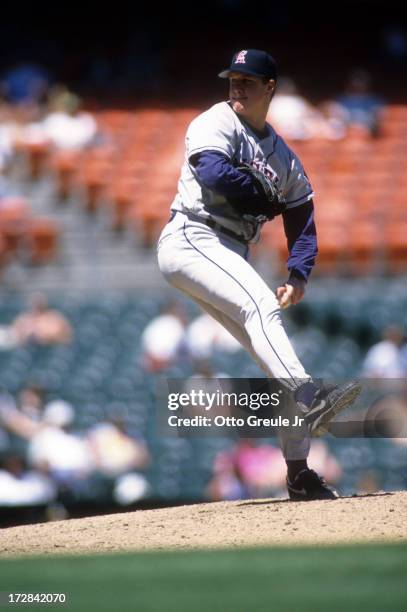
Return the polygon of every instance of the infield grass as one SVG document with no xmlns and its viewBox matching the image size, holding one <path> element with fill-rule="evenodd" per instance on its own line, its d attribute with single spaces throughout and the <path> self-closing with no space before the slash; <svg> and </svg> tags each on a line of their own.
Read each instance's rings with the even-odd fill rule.
<svg viewBox="0 0 407 612">
<path fill-rule="evenodd" d="M 334 546 L 317 548 L 284 548 L 205 551 L 129 553 L 76 557 L 50 557 L 0 560 L 0 590 L 4 592 L 31 592 L 66 593 L 69 603 L 64 605 L 35 605 L 36 609 L 86 611 L 199 612 L 223 612 L 348 611 L 407 610 L 407 543 L 389 545 Z M 27 605 L 20 606 L 12 605 L 13 608 L 33 608 Z"/>
</svg>

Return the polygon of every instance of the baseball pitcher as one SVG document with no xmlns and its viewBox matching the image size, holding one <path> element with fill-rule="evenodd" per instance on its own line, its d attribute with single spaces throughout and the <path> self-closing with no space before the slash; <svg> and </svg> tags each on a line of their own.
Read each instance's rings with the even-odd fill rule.
<svg viewBox="0 0 407 612">
<path fill-rule="evenodd" d="M 229 100 L 216 104 L 193 120 L 187 129 L 185 158 L 178 185 L 178 192 L 171 207 L 170 221 L 162 231 L 158 244 L 158 259 L 160 270 L 169 283 L 190 297 L 219 322 L 240 342 L 269 378 L 276 378 L 288 389 L 304 416 L 308 433 L 299 437 L 281 433 L 280 438 L 287 466 L 287 485 L 290 498 L 296 500 L 335 499 L 338 495 L 307 464 L 311 436 L 321 435 L 335 415 L 353 402 L 360 392 L 360 383 L 352 382 L 342 385 L 318 386 L 300 362 L 283 327 L 280 310 L 301 300 L 317 254 L 317 240 L 314 220 L 313 191 L 300 160 L 265 119 L 278 82 L 276 61 L 265 51 L 249 49 L 240 51 L 233 56 L 230 67 L 218 75 L 229 81 Z M 273 293 L 249 262 L 250 244 L 258 241 L 262 226 L 282 214 L 289 252 L 287 281 Z"/>
</svg>

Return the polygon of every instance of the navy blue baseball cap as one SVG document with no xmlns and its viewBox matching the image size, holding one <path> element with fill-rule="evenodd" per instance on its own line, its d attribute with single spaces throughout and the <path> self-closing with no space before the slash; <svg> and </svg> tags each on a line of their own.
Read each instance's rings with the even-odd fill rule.
<svg viewBox="0 0 407 612">
<path fill-rule="evenodd" d="M 249 49 L 245 50 L 242 50 L 234 54 L 229 68 L 221 72 L 218 76 L 221 78 L 228 78 L 231 72 L 238 72 L 262 78 L 277 79 L 277 64 L 273 57 L 264 51 L 255 49 Z"/>
</svg>

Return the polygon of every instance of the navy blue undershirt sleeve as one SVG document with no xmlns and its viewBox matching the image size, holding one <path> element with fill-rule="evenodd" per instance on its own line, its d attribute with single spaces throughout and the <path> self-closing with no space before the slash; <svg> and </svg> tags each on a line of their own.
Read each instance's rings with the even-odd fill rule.
<svg viewBox="0 0 407 612">
<path fill-rule="evenodd" d="M 317 251 L 317 240 L 314 219 L 314 210 L 313 201 L 312 200 L 299 206 L 288 210 L 283 215 L 284 228 L 287 238 L 288 249 L 290 253 L 287 264 L 290 272 L 290 277 L 296 277 L 307 281 L 315 262 Z M 226 155 L 219 152 L 207 150 L 190 157 L 190 162 L 193 166 L 201 183 L 208 188 L 228 198 L 252 199 L 254 201 L 263 197 L 258 192 L 251 177 L 235 169 Z"/>
<path fill-rule="evenodd" d="M 190 158 L 190 162 L 195 169 L 199 179 L 203 185 L 213 191 L 215 191 L 226 198 L 255 198 L 260 196 L 251 177 L 235 169 L 226 155 L 216 151 L 208 151 L 210 150 L 196 154 Z"/>
<path fill-rule="evenodd" d="M 289 257 L 287 262 L 287 266 L 290 273 L 290 277 L 298 278 L 307 281 L 315 263 L 316 256 L 318 252 L 317 243 L 317 237 L 314 219 L 314 205 L 312 200 L 288 210 L 283 213 L 283 220 L 289 253 Z"/>
</svg>

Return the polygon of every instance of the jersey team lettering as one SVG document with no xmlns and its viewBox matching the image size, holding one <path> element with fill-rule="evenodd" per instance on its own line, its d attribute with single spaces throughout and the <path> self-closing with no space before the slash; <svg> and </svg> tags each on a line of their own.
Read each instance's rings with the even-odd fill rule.
<svg viewBox="0 0 407 612">
<path fill-rule="evenodd" d="M 287 210 L 298 206 L 310 200 L 313 195 L 312 187 L 306 177 L 301 161 L 271 126 L 267 125 L 264 135 L 260 137 L 245 122 L 241 121 L 227 102 L 222 102 L 216 104 L 193 120 L 187 131 L 186 140 L 186 155 L 178 186 L 178 192 L 172 204 L 171 209 L 205 217 L 209 214 L 215 221 L 236 233 L 244 236 L 253 242 L 257 241 L 260 232 L 247 231 L 246 222 L 225 197 L 201 184 L 191 163 L 194 156 L 204 151 L 215 151 L 223 154 L 235 167 L 245 163 L 262 172 L 275 184 L 285 201 Z"/>
</svg>

